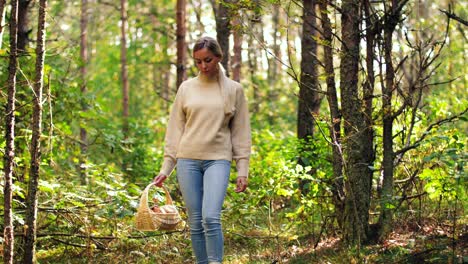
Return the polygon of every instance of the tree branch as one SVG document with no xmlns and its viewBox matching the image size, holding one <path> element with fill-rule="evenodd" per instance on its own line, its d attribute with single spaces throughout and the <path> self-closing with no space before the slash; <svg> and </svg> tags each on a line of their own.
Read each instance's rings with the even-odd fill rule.
<svg viewBox="0 0 468 264">
<path fill-rule="evenodd" d="M 465 20 L 456 15 L 455 13 L 450 11 L 450 7 L 449 10 L 449 11 L 444 10 L 440 9 L 439 10 L 443 13 L 447 15 L 447 17 L 455 20 L 459 22 L 465 26 L 468 26 L 468 21 Z"/>
<path fill-rule="evenodd" d="M 123 238 L 132 239 L 139 239 L 162 236 L 176 233 L 180 233 L 184 232 L 184 228 L 183 230 L 170 231 L 158 232 L 153 234 L 147 235 L 131 235 L 123 237 L 113 236 L 91 236 L 83 234 L 79 234 L 59 233 L 45 233 L 37 234 L 37 237 L 43 237 L 47 238 L 50 237 L 55 240 L 58 240 L 53 237 L 69 237 L 78 238 L 89 239 L 110 240 L 119 239 Z M 21 237 L 25 235 L 22 233 L 15 233 L 15 237 Z"/>
<path fill-rule="evenodd" d="M 85 248 L 88 246 L 86 245 L 76 244 L 61 240 L 60 239 L 52 238 L 52 240 L 59 242 L 63 244 L 76 247 Z"/>
<path fill-rule="evenodd" d="M 394 153 L 395 156 L 402 155 L 403 155 L 409 150 L 417 148 L 420 144 L 427 136 L 431 130 L 445 123 L 451 122 L 456 119 L 465 114 L 468 110 L 468 108 L 465 108 L 462 112 L 451 117 L 440 120 L 430 125 L 419 139 L 415 141 L 412 145 L 409 145 L 399 150 Z"/>
<path fill-rule="evenodd" d="M 420 197 L 428 194 L 425 190 L 424 192 L 417 194 L 409 196 L 407 196 L 401 199 L 408 200 L 418 198 Z"/>
</svg>

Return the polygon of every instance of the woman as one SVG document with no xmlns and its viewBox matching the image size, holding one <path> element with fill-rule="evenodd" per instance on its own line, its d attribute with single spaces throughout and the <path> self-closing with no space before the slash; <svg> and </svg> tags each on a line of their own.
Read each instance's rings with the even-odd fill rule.
<svg viewBox="0 0 468 264">
<path fill-rule="evenodd" d="M 220 221 L 222 205 L 224 200 L 229 179 L 231 160 L 235 160 L 238 174 L 235 192 L 243 192 L 247 187 L 247 182 L 251 144 L 250 125 L 247 102 L 240 84 L 226 77 L 219 64 L 223 56 L 222 50 L 215 39 L 208 37 L 203 37 L 196 42 L 193 48 L 193 57 L 199 71 L 199 75 L 182 83 L 179 88 L 172 108 L 166 134 L 164 160 L 160 173 L 154 178 L 154 182 L 157 186 L 161 186 L 163 182 L 177 165 L 177 177 L 184 201 L 187 208 L 191 235 L 192 247 L 198 263 L 221 263 L 223 258 L 223 235 Z"/>
</svg>

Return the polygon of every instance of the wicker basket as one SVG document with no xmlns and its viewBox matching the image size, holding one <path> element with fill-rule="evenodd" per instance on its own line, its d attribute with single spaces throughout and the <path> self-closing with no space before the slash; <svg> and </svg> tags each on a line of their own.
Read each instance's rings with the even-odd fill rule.
<svg viewBox="0 0 468 264">
<path fill-rule="evenodd" d="M 166 198 L 165 205 L 161 206 L 163 212 L 155 212 L 150 209 L 148 205 L 148 194 L 149 190 L 155 183 L 150 183 L 144 190 L 141 196 L 139 205 L 136 216 L 136 228 L 141 231 L 169 230 L 175 230 L 182 221 L 177 209 L 173 204 L 173 202 L 169 192 L 166 187 L 162 186 L 162 188 L 165 192 Z"/>
</svg>

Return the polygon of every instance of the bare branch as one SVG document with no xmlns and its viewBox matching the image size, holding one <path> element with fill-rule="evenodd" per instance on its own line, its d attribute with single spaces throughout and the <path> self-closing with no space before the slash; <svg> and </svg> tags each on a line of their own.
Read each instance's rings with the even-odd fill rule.
<svg viewBox="0 0 468 264">
<path fill-rule="evenodd" d="M 462 112 L 451 117 L 440 120 L 430 125 L 429 126 L 419 139 L 415 141 L 412 145 L 407 146 L 395 152 L 394 155 L 396 156 L 400 155 L 404 155 L 409 150 L 417 148 L 421 143 L 427 136 L 431 130 L 438 127 L 443 124 L 451 122 L 467 113 L 468 112 L 468 108 L 465 108 Z"/>
<path fill-rule="evenodd" d="M 58 239 L 54 238 L 51 239 L 53 240 L 63 244 L 71 246 L 83 248 L 87 248 L 87 245 L 84 245 L 72 243 Z"/>
<path fill-rule="evenodd" d="M 461 18 L 455 14 L 456 13 L 450 11 L 450 8 L 449 11 L 444 10 L 440 9 L 439 9 L 441 12 L 447 15 L 447 17 L 455 20 L 463 24 L 464 26 L 468 26 L 468 21 L 464 20 L 465 19 Z"/>
<path fill-rule="evenodd" d="M 416 169 L 412 174 L 409 179 L 407 179 L 402 189 L 402 191 L 403 195 L 399 201 L 399 203 L 396 207 L 398 210 L 405 200 L 410 199 L 415 198 L 407 195 L 408 188 L 412 185 L 411 184 L 417 176 L 419 172 L 419 169 Z"/>
<path fill-rule="evenodd" d="M 37 234 L 37 237 L 70 237 L 81 238 L 92 239 L 109 240 L 120 239 L 123 237 L 113 236 L 91 236 L 84 234 L 79 234 L 59 233 L 44 233 L 40 234 Z M 162 236 L 175 233 L 180 233 L 184 231 L 182 230 L 178 231 L 168 231 L 158 232 L 153 234 L 147 235 L 149 234 L 141 235 L 130 235 L 125 237 L 125 238 L 132 239 L 140 239 L 154 237 Z M 17 236 L 22 236 L 18 232 Z"/>
<path fill-rule="evenodd" d="M 434 86 L 448 84 L 453 82 L 461 78 L 461 76 L 457 77 L 456 77 L 452 79 L 445 81 L 438 82 L 432 83 L 427 84 L 427 86 Z"/>
</svg>

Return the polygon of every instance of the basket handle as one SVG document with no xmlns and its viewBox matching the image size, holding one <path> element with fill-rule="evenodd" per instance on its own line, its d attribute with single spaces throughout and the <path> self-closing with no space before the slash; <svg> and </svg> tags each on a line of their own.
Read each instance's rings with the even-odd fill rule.
<svg viewBox="0 0 468 264">
<path fill-rule="evenodd" d="M 144 190 L 141 196 L 140 201 L 140 207 L 145 210 L 149 209 L 148 202 L 148 194 L 149 190 L 153 185 L 156 186 L 154 183 L 155 182 L 151 182 Z M 165 186 L 161 186 L 162 189 L 164 190 L 166 198 L 166 205 L 173 205 L 173 201 L 168 190 Z"/>
</svg>

